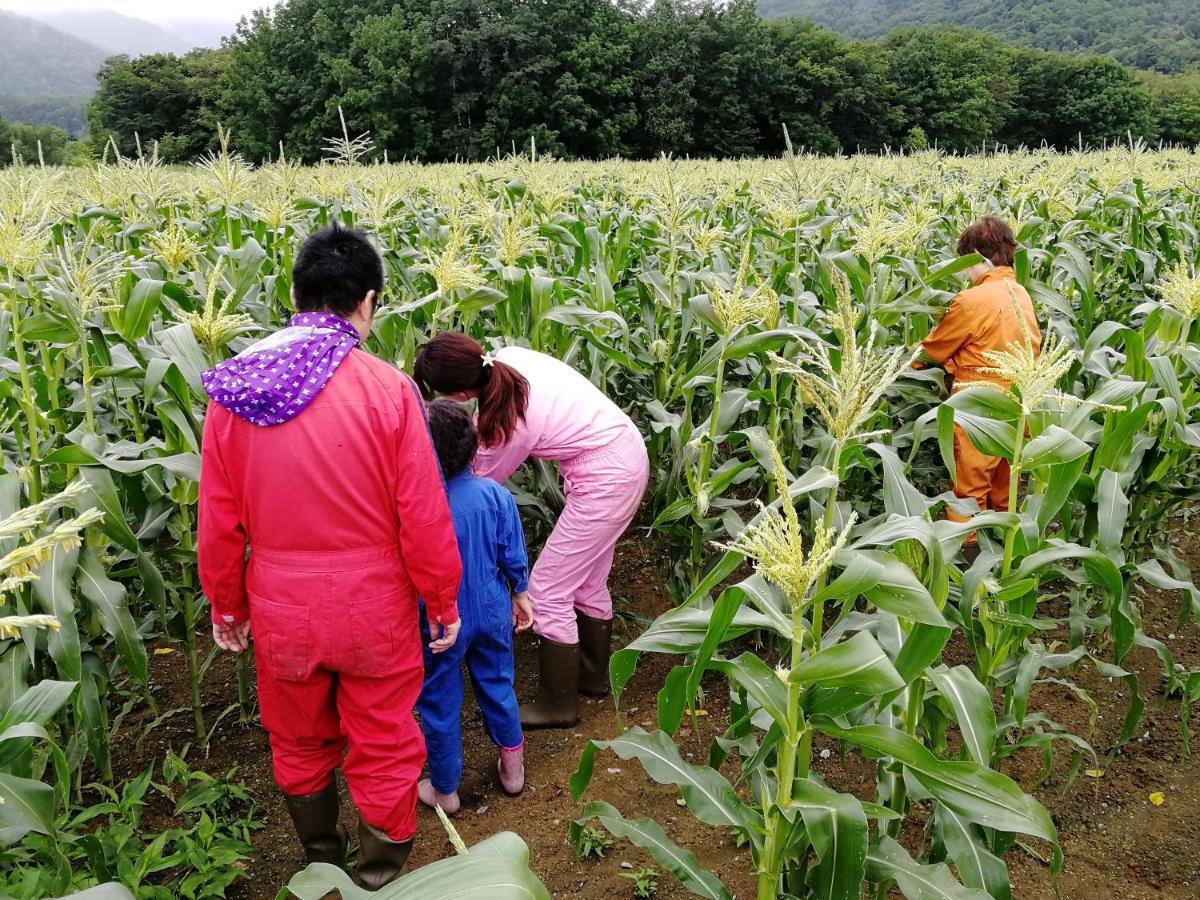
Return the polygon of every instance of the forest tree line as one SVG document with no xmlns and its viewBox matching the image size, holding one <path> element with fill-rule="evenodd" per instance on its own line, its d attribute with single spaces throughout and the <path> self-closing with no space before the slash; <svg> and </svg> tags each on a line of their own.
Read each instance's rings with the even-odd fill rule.
<svg viewBox="0 0 1200 900">
<path fill-rule="evenodd" d="M 554 0 L 359 0 L 290 0 L 273 11 L 247 17 L 222 49 L 109 60 L 99 74 L 99 89 L 87 109 L 92 153 L 99 156 L 110 143 L 127 156 L 157 140 L 160 157 L 172 163 L 194 159 L 214 149 L 218 123 L 224 124 L 236 149 L 255 162 L 277 156 L 281 143 L 288 156 L 310 162 L 321 158 L 324 139 L 340 132 L 339 106 L 353 133 L 371 132 L 377 151 L 393 160 L 479 159 L 536 144 L 540 152 L 567 158 L 778 155 L 783 149 L 785 125 L 796 148 L 825 153 L 929 147 L 962 153 L 993 145 L 1094 146 L 1133 138 L 1200 146 L 1200 77 L 1139 74 L 1108 57 L 1017 49 L 984 32 L 950 27 L 897 30 L 875 43 L 850 41 L 803 19 L 761 19 L 752 0 L 717 5 L 709 0 Z"/>
</svg>

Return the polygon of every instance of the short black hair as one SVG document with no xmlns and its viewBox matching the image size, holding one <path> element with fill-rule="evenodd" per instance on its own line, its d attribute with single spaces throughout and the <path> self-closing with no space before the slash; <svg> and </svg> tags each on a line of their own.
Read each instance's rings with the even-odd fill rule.
<svg viewBox="0 0 1200 900">
<path fill-rule="evenodd" d="M 448 478 L 455 476 L 469 466 L 475 456 L 478 445 L 478 434 L 471 416 L 461 404 L 444 398 L 433 401 L 428 407 L 428 415 L 433 444 L 444 476 Z"/>
<path fill-rule="evenodd" d="M 342 316 L 351 315 L 372 289 L 379 296 L 383 290 L 384 274 L 382 259 L 365 234 L 336 225 L 315 232 L 304 243 L 293 265 L 293 288 L 296 306 L 299 312 L 323 311 Z"/>
</svg>

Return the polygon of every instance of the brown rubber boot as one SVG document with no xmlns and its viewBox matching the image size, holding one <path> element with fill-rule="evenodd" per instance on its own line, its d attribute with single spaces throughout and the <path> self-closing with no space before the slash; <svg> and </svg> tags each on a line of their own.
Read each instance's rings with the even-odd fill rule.
<svg viewBox="0 0 1200 900">
<path fill-rule="evenodd" d="M 344 868 L 347 839 L 346 831 L 338 824 L 339 802 L 336 781 L 332 780 L 327 788 L 315 794 L 304 796 L 285 795 L 285 802 L 304 850 L 307 863 L 325 863 Z"/>
<path fill-rule="evenodd" d="M 590 617 L 576 610 L 580 644 L 580 660 L 579 693 L 601 700 L 609 694 L 609 671 L 608 667 L 611 648 L 612 620 L 604 620 Z"/>
<path fill-rule="evenodd" d="M 402 875 L 412 848 L 413 839 L 398 842 L 391 839 L 384 833 L 366 823 L 360 816 L 359 823 L 359 846 L 358 861 L 355 873 L 355 883 L 368 890 L 377 890 L 391 883 Z"/>
<path fill-rule="evenodd" d="M 578 722 L 578 692 L 580 663 L 579 645 L 561 643 L 542 637 L 540 641 L 539 656 L 540 680 L 538 698 L 532 702 L 520 705 L 520 717 L 523 728 L 531 729 L 558 728 L 571 727 Z"/>
</svg>

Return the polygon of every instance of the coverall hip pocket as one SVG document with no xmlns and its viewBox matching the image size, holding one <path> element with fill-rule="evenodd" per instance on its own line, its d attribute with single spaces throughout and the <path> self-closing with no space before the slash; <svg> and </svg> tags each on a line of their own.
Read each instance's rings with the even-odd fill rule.
<svg viewBox="0 0 1200 900">
<path fill-rule="evenodd" d="M 306 606 L 284 604 L 251 594 L 250 599 L 252 630 L 254 636 L 257 662 L 268 669 L 273 677 L 287 681 L 302 681 L 310 677 L 310 609 Z"/>
<path fill-rule="evenodd" d="M 415 603 L 411 603 L 405 591 L 399 591 L 387 596 L 350 600 L 345 607 L 346 624 L 350 630 L 352 656 L 340 670 L 345 674 L 358 677 L 384 677 L 422 665 L 418 625 L 415 614 Z M 405 604 L 413 605 L 412 615 L 405 615 Z"/>
</svg>

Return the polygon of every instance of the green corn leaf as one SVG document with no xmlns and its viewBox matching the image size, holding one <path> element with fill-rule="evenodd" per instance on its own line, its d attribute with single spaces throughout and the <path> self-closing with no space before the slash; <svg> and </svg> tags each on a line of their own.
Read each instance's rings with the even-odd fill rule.
<svg viewBox="0 0 1200 900">
<path fill-rule="evenodd" d="M 883 444 L 876 442 L 868 445 L 868 449 L 878 455 L 883 465 L 883 491 L 884 509 L 889 515 L 914 516 L 923 516 L 929 508 L 930 503 L 910 482 L 904 472 L 904 467 L 894 450 Z"/>
<path fill-rule="evenodd" d="M 880 609 L 887 611 L 903 620 L 944 627 L 947 623 L 928 590 L 904 564 L 890 553 L 874 550 L 856 551 L 883 566 L 883 572 L 875 586 L 865 591 L 864 596 Z"/>
<path fill-rule="evenodd" d="M 141 683 L 149 681 L 148 663 L 146 652 L 126 603 L 126 590 L 122 585 L 108 578 L 101 561 L 90 548 L 83 552 L 79 565 L 78 580 L 81 592 L 100 612 L 106 632 L 114 638 L 119 657 L 133 679 Z"/>
<path fill-rule="evenodd" d="M 804 660 L 790 672 L 790 680 L 802 684 L 820 684 L 827 687 L 844 687 L 866 695 L 878 695 L 904 688 L 905 682 L 870 632 L 860 631 L 848 640 L 823 649 Z"/>
<path fill-rule="evenodd" d="M 38 580 L 33 583 L 34 596 L 45 613 L 57 617 L 60 626 L 58 630 L 49 632 L 47 638 L 47 648 L 61 677 L 77 682 L 82 676 L 82 651 L 75 611 L 73 579 L 78 564 L 79 550 L 56 546 L 51 553 L 51 558 L 36 569 Z"/>
<path fill-rule="evenodd" d="M 892 757 L 902 764 L 929 794 L 969 821 L 989 828 L 1032 835 L 1058 846 L 1056 829 L 1049 815 L 1037 800 L 1026 794 L 1008 777 L 973 762 L 940 760 L 912 737 L 896 729 L 878 725 L 842 727 L 823 717 L 812 721 L 824 733 L 856 745 L 873 755 Z"/>
<path fill-rule="evenodd" d="M 92 467 L 80 468 L 80 475 L 89 485 L 98 506 L 104 511 L 105 515 L 99 526 L 110 538 L 130 553 L 136 554 L 139 548 L 137 539 L 127 524 L 119 495 L 111 474 L 107 469 Z"/>
<path fill-rule="evenodd" d="M 54 833 L 56 795 L 53 788 L 41 782 L 0 772 L 0 846 L 11 845 L 31 832 L 48 835 Z"/>
<path fill-rule="evenodd" d="M 899 843 L 885 836 L 867 850 L 867 876 L 874 882 L 894 881 L 908 900 L 993 900 L 985 891 L 966 887 L 956 880 L 948 867 L 944 864 L 926 865 L 917 863 Z"/>
<path fill-rule="evenodd" d="M 809 870 L 807 882 L 816 897 L 826 900 L 858 900 L 864 876 L 869 833 L 866 814 L 860 801 L 851 794 L 838 793 L 810 779 L 801 779 L 793 784 L 791 803 L 783 811 L 788 816 L 798 810 L 803 819 L 806 834 L 818 859 L 818 864 Z"/>
<path fill-rule="evenodd" d="M 771 668 L 756 655 L 747 651 L 732 661 L 714 661 L 710 667 L 721 672 L 732 681 L 743 688 L 779 725 L 784 731 L 788 730 L 788 706 L 786 686 L 775 670 Z"/>
<path fill-rule="evenodd" d="M 1026 471 L 1045 465 L 1056 466 L 1071 462 L 1084 456 L 1090 451 L 1090 447 L 1068 431 L 1056 425 L 1050 425 L 1040 434 L 1023 447 L 1021 459 L 1022 467 Z"/>
<path fill-rule="evenodd" d="M 1005 861 L 988 850 L 985 836 L 979 827 L 967 822 L 944 805 L 938 805 L 934 814 L 936 836 L 944 847 L 949 858 L 954 864 L 964 884 L 968 887 L 984 891 L 995 900 L 1014 900 Z"/>
<path fill-rule="evenodd" d="M 601 750 L 610 750 L 623 760 L 637 759 L 651 778 L 661 784 L 669 784 L 679 788 L 688 807 L 699 820 L 710 825 L 746 829 L 755 821 L 756 813 L 742 802 L 730 783 L 712 768 L 692 765 L 684 761 L 671 739 L 662 731 L 646 732 L 638 726 L 610 741 L 590 741 L 582 755 L 579 768 L 570 778 L 572 797 L 577 803 L 591 780 L 595 754 Z"/>
<path fill-rule="evenodd" d="M 434 862 L 407 874 L 377 891 L 370 891 L 356 886 L 348 874 L 338 867 L 321 863 L 312 864 L 289 881 L 288 890 L 301 900 L 321 900 L 331 891 L 337 891 L 343 900 L 408 900 L 420 897 L 452 897 L 464 900 L 549 900 L 550 894 L 529 867 L 528 848 L 518 836 L 510 832 L 501 832 L 474 845 L 466 855 L 457 855 Z"/>
<path fill-rule="evenodd" d="M 1122 489 L 1118 474 L 1107 468 L 1102 472 L 1097 485 L 1097 496 L 1098 548 L 1109 556 L 1116 566 L 1124 565 L 1125 557 L 1122 544 L 1130 508 L 1130 501 Z"/>
<path fill-rule="evenodd" d="M 959 665 L 952 668 L 941 666 L 929 671 L 929 675 L 940 694 L 951 704 L 965 744 L 974 760 L 982 766 L 991 766 L 997 734 L 997 725 L 991 694 L 966 666 Z"/>
<path fill-rule="evenodd" d="M 605 829 L 617 837 L 625 838 L 635 845 L 646 850 L 692 894 L 712 900 L 732 900 L 733 895 L 713 874 L 703 869 L 694 853 L 681 848 L 669 838 L 658 823 L 648 818 L 633 820 L 624 818 L 616 808 L 601 800 L 587 805 L 581 818 L 575 821 L 580 825 L 597 818 Z"/>
</svg>

